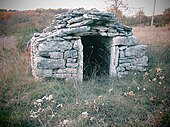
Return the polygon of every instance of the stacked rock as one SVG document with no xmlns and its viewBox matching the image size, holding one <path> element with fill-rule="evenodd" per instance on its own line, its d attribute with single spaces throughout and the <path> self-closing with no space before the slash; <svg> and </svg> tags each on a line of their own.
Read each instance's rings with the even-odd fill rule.
<svg viewBox="0 0 170 127">
<path fill-rule="evenodd" d="M 112 45 L 116 46 L 115 47 L 116 52 L 115 56 L 118 60 L 115 61 L 116 71 L 117 75 L 121 77 L 123 75 L 124 75 L 128 74 L 129 71 L 146 71 L 146 68 L 144 67 L 148 66 L 148 57 L 146 56 L 147 46 L 148 45 L 138 45 L 138 43 L 137 39 L 133 36 L 128 36 L 130 37 L 116 37 L 112 39 Z"/>
<path fill-rule="evenodd" d="M 82 81 L 83 73 L 83 46 L 81 42 L 81 36 L 85 36 L 96 35 L 104 36 L 109 38 L 113 38 L 111 44 L 111 46 L 115 48 L 115 54 L 110 54 L 115 56 L 113 58 L 115 63 L 110 64 L 110 76 L 117 75 L 126 74 L 127 71 L 134 70 L 145 71 L 144 67 L 148 65 L 147 64 L 148 59 L 145 55 L 146 51 L 146 46 L 142 45 L 137 45 L 137 41 L 132 35 L 132 28 L 126 26 L 119 22 L 114 14 L 109 13 L 101 12 L 95 9 L 86 10 L 82 9 L 74 9 L 64 13 L 56 15 L 50 26 L 44 29 L 42 33 L 35 33 L 31 40 L 31 59 L 32 73 L 34 77 L 39 78 L 52 78 L 50 77 L 62 79 L 77 78 Z"/>
<path fill-rule="evenodd" d="M 131 28 L 120 23 L 118 21 L 115 15 L 111 13 L 109 13 L 101 12 L 95 9 L 87 10 L 85 10 L 81 8 L 82 9 L 75 9 L 65 13 L 56 15 L 54 20 L 52 22 L 51 26 L 44 29 L 44 32 L 53 32 L 52 36 L 62 36 L 62 37 L 71 35 L 70 38 L 71 40 L 71 36 L 77 36 L 94 35 L 100 35 L 109 37 L 120 36 L 131 36 L 132 34 L 132 28 Z"/>
</svg>

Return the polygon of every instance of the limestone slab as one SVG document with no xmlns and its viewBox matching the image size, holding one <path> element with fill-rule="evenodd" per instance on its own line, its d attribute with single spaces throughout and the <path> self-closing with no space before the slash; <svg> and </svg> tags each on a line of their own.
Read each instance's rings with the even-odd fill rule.
<svg viewBox="0 0 170 127">
<path fill-rule="evenodd" d="M 78 56 L 77 50 L 69 50 L 68 52 L 67 50 L 64 54 L 64 59 L 71 58 L 77 58 Z"/>
<path fill-rule="evenodd" d="M 50 69 L 61 68 L 65 68 L 65 60 L 63 59 L 57 59 L 57 60 L 44 58 L 39 57 L 41 58 L 37 58 L 37 68 L 42 69 Z"/>
<path fill-rule="evenodd" d="M 50 52 L 49 55 L 51 59 L 63 59 L 63 53 L 61 52 Z"/>
<path fill-rule="evenodd" d="M 125 50 L 125 56 L 130 57 L 140 57 L 146 54 L 147 49 L 147 45 L 138 45 L 130 47 Z"/>
</svg>

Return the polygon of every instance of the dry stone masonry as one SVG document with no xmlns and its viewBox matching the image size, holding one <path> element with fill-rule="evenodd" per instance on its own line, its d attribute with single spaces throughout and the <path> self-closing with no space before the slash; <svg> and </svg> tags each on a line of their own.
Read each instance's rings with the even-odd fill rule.
<svg viewBox="0 0 170 127">
<path fill-rule="evenodd" d="M 138 42 L 132 33 L 132 28 L 126 26 L 119 22 L 114 14 L 109 13 L 101 12 L 95 9 L 88 10 L 80 9 L 75 9 L 68 12 L 61 14 L 56 15 L 50 26 L 44 29 L 42 33 L 35 33 L 31 40 L 31 61 L 32 73 L 35 78 L 42 79 L 48 78 L 65 79 L 75 78 L 82 82 L 83 78 L 83 69 L 84 71 L 83 62 L 84 57 L 83 54 L 83 49 L 84 51 L 81 37 L 88 36 L 104 37 L 108 38 L 109 44 L 110 58 L 109 73 L 111 77 L 116 76 L 121 76 L 126 74 L 130 71 L 145 71 L 145 68 L 148 64 L 148 57 L 145 55 L 147 50 L 147 45 L 138 45 Z M 102 43 L 108 43 L 107 41 Z"/>
</svg>

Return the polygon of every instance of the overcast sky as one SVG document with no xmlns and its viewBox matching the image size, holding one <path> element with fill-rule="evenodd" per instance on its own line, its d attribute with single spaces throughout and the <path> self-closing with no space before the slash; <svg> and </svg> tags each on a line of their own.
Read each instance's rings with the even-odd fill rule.
<svg viewBox="0 0 170 127">
<path fill-rule="evenodd" d="M 103 11 L 105 10 L 107 6 L 104 0 L 0 0 L 0 8 L 8 9 L 25 10 L 40 8 L 44 8 L 46 9 L 50 8 L 54 9 L 61 8 L 78 8 L 83 7 L 86 9 L 96 8 Z M 143 9 L 146 15 L 152 15 L 153 8 L 153 4 L 154 0 L 127 0 L 130 8 L 133 8 L 133 12 L 127 12 L 130 13 L 136 12 L 140 9 L 137 8 L 139 8 Z M 162 13 L 165 9 L 166 8 L 170 7 L 170 0 L 157 0 L 156 9 L 156 14 L 162 14 Z"/>
</svg>

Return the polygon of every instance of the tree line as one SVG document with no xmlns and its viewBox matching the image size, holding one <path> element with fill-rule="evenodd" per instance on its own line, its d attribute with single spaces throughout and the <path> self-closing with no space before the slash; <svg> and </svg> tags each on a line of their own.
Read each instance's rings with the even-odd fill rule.
<svg viewBox="0 0 170 127">
<path fill-rule="evenodd" d="M 61 9 L 63 8 L 55 9 L 44 9 L 38 8 L 40 9 L 23 11 L 11 10 L 9 11 L 4 9 L 0 9 L 0 35 L 6 34 L 5 35 L 16 33 L 17 33 L 24 30 L 33 29 L 33 30 L 38 32 L 40 31 L 47 26 L 48 26 L 54 17 L 54 15 L 68 11 L 68 9 Z M 130 17 L 126 17 L 122 12 L 120 8 L 120 7 L 121 3 L 116 3 L 116 6 L 120 5 L 117 7 L 112 6 L 106 10 L 109 12 L 114 13 L 115 13 L 119 20 L 123 23 L 130 26 L 135 26 L 139 25 L 146 26 L 150 26 L 151 18 L 153 17 L 149 16 L 146 16 L 144 12 L 144 11 L 141 10 L 136 13 L 136 15 Z M 170 24 L 170 8 L 168 8 L 164 10 L 163 14 L 159 15 L 155 15 L 154 20 L 154 25 L 157 26 L 164 26 L 168 24 Z M 127 5 L 123 6 L 121 6 L 122 8 L 126 8 Z"/>
<path fill-rule="evenodd" d="M 132 9 L 128 7 L 130 6 L 129 5 L 127 1 L 128 0 L 103 0 L 106 2 L 107 6 L 107 11 L 113 13 L 115 13 L 120 21 L 123 22 L 123 23 L 131 26 L 142 25 L 148 26 L 152 24 L 151 23 L 152 16 L 146 16 L 143 10 L 139 8 L 138 8 L 139 10 L 135 15 L 130 17 L 125 17 L 127 16 L 123 15 L 123 11 L 124 12 Z M 154 24 L 152 25 L 159 26 L 164 26 L 170 23 L 170 8 L 168 8 L 164 10 L 163 14 L 157 15 L 154 16 L 154 20 L 153 22 Z"/>
</svg>

